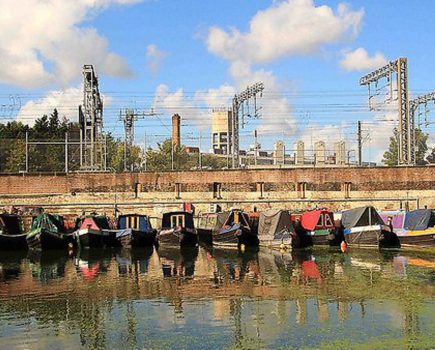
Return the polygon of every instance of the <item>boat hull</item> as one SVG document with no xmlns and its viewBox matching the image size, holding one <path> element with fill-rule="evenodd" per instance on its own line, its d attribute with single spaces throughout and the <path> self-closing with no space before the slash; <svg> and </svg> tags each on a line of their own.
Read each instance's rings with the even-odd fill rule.
<svg viewBox="0 0 435 350">
<path fill-rule="evenodd" d="M 218 233 L 213 233 L 212 237 L 213 239 L 213 246 L 222 247 L 237 248 L 243 245 L 247 247 L 254 247 L 259 246 L 259 240 L 257 235 L 253 234 L 250 230 L 246 230 L 242 228 L 235 228 L 237 229 L 222 231 Z"/>
<path fill-rule="evenodd" d="M 198 236 L 196 232 L 190 232 L 183 228 L 181 229 L 172 229 L 164 230 L 160 231 L 157 240 L 159 245 L 182 246 L 182 247 L 189 246 L 196 246 L 198 243 Z"/>
<path fill-rule="evenodd" d="M 45 230 L 40 230 L 42 231 L 30 237 L 27 237 L 27 243 L 30 249 L 66 249 L 69 244 L 73 244 L 73 238 L 72 234 L 53 233 Z"/>
<path fill-rule="evenodd" d="M 119 247 L 131 247 L 132 245 L 132 232 L 128 232 L 116 237 L 116 242 L 114 242 L 115 245 Z"/>
<path fill-rule="evenodd" d="M 292 240 L 291 238 L 288 238 L 284 239 L 260 239 L 259 244 L 259 246 L 267 248 L 274 249 L 283 250 L 281 249 L 287 250 L 292 249 Z"/>
<path fill-rule="evenodd" d="M 313 245 L 330 245 L 330 241 L 329 236 L 328 234 L 321 234 L 323 235 L 314 234 L 312 237 Z"/>
<path fill-rule="evenodd" d="M 207 244 L 212 245 L 213 243 L 213 237 L 212 230 L 210 229 L 205 229 L 197 228 L 198 236 L 199 241 L 204 243 Z"/>
<path fill-rule="evenodd" d="M 400 248 L 400 241 L 396 234 L 392 232 L 379 229 L 367 229 L 369 230 L 364 230 L 352 232 L 345 234 L 345 239 L 347 244 L 351 246 L 368 247 L 393 248 Z"/>
<path fill-rule="evenodd" d="M 435 234 L 431 233 L 433 234 L 410 235 L 399 235 L 398 237 L 402 246 L 405 247 L 421 247 L 419 248 L 435 247 Z"/>
<path fill-rule="evenodd" d="M 155 244 L 156 242 L 156 230 L 144 231 L 133 230 L 132 233 L 131 237 L 132 237 L 131 241 L 131 245 L 136 247 L 147 246 L 151 246 Z"/>
<path fill-rule="evenodd" d="M 103 234 L 99 231 L 90 229 L 87 229 L 83 230 L 79 230 L 77 234 L 78 244 L 80 247 L 87 248 L 101 248 L 105 246 L 105 242 Z"/>
<path fill-rule="evenodd" d="M 11 235 L 0 233 L 0 251 L 5 251 L 20 250 L 27 249 L 28 247 L 26 238 L 26 234 Z"/>
</svg>

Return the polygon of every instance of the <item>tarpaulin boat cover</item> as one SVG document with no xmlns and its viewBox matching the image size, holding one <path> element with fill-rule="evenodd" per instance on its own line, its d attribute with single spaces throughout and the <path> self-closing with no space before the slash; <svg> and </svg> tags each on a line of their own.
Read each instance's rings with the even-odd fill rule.
<svg viewBox="0 0 435 350">
<path fill-rule="evenodd" d="M 408 230 L 424 230 L 430 227 L 435 226 L 435 218 L 432 210 L 428 209 L 418 209 L 420 210 L 415 210 L 407 213 L 405 217 L 405 223 L 404 228 Z"/>
<path fill-rule="evenodd" d="M 118 228 L 121 229 L 131 229 L 141 231 L 147 231 L 152 230 L 152 227 L 150 222 L 148 216 L 144 215 L 134 214 L 130 214 L 128 215 L 123 215 L 119 216 L 118 221 Z"/>
<path fill-rule="evenodd" d="M 31 231 L 39 229 L 45 229 L 50 231 L 51 232 L 56 233 L 60 233 L 65 231 L 64 227 L 63 218 L 62 216 L 44 213 L 37 215 L 34 219 L 33 219 L 31 227 Z"/>
<path fill-rule="evenodd" d="M 216 223 L 213 231 L 218 232 L 219 232 L 227 220 L 230 214 L 230 212 L 222 212 L 217 214 Z"/>
<path fill-rule="evenodd" d="M 301 217 L 301 223 L 304 229 L 311 231 L 314 231 L 316 228 L 321 229 L 330 229 L 334 228 L 333 213 L 326 210 L 314 210 L 312 211 L 304 212 Z M 328 216 L 330 220 L 328 222 L 324 222 L 323 218 L 326 221 L 326 216 Z M 322 216 L 321 222 L 319 222 L 319 218 Z"/>
<path fill-rule="evenodd" d="M 392 223 L 393 229 L 403 229 L 404 227 L 405 212 L 403 211 L 399 211 L 395 212 L 383 212 L 379 213 L 385 224 L 386 225 L 388 225 L 389 218 L 392 218 Z"/>
<path fill-rule="evenodd" d="M 193 229 L 194 225 L 193 214 L 188 212 L 178 211 L 180 212 L 171 212 L 163 214 L 162 223 L 162 228 L 167 229 L 172 228 L 171 219 L 172 216 L 176 216 L 183 215 L 184 217 L 184 227 Z"/>
<path fill-rule="evenodd" d="M 348 210 L 343 212 L 341 220 L 342 224 L 345 228 L 349 228 L 365 226 L 374 225 L 385 225 L 382 219 L 374 207 L 368 206 L 366 207 L 361 207 Z"/>
<path fill-rule="evenodd" d="M 89 229 L 100 230 L 104 230 L 102 229 L 109 230 L 110 226 L 108 220 L 106 216 L 100 215 L 102 216 L 88 216 L 83 218 L 83 217 L 78 219 L 78 228 L 82 229 L 91 228 Z"/>
<path fill-rule="evenodd" d="M 288 211 L 271 209 L 261 213 L 259 220 L 258 235 L 260 239 L 274 239 L 277 233 L 281 233 L 285 231 L 294 232 L 293 225 Z"/>
<path fill-rule="evenodd" d="M 222 213 L 222 214 L 227 214 L 224 222 L 223 222 L 221 228 L 223 225 L 230 226 L 237 225 L 239 224 L 243 226 L 251 228 L 250 227 L 249 221 L 249 217 L 247 214 L 240 210 L 232 210 L 231 212 L 227 213 Z M 238 223 L 235 222 L 235 214 L 239 215 L 238 216 Z M 223 218 L 225 216 L 224 215 L 221 217 Z M 218 216 L 218 220 L 220 220 L 219 218 Z"/>
<path fill-rule="evenodd" d="M 17 215 L 5 214 L 0 214 L 0 231 L 3 231 L 3 234 L 15 235 L 23 233 L 22 232 L 19 218 Z"/>
</svg>

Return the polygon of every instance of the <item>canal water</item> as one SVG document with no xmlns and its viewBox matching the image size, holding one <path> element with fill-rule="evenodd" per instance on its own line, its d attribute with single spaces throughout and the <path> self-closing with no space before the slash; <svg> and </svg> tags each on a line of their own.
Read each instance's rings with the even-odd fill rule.
<svg viewBox="0 0 435 350">
<path fill-rule="evenodd" d="M 350 250 L 345 254 L 328 248 L 288 253 L 270 251 L 244 252 L 200 249 L 181 251 L 174 249 L 88 250 L 71 256 L 64 252 L 20 253 L 0 253 L 0 349 L 273 349 L 427 349 L 435 347 L 435 303 L 434 299 L 435 265 L 433 252 L 380 252 L 376 250 Z"/>
</svg>

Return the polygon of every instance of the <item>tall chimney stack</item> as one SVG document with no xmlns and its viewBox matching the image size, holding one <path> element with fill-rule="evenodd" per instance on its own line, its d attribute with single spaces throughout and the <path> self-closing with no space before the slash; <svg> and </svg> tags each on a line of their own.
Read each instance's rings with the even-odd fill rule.
<svg viewBox="0 0 435 350">
<path fill-rule="evenodd" d="M 174 114 L 172 117 L 172 142 L 174 147 L 180 147 L 181 143 L 181 134 L 180 130 L 181 122 L 181 118 L 178 114 Z"/>
</svg>

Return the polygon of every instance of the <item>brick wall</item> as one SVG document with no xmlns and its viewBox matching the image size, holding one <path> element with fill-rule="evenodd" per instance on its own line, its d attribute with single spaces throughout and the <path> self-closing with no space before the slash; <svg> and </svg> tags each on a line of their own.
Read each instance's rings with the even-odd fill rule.
<svg viewBox="0 0 435 350">
<path fill-rule="evenodd" d="M 182 191 L 189 192 L 205 192 L 212 191 L 214 183 L 220 183 L 223 192 L 255 192 L 257 183 L 264 183 L 264 191 L 295 191 L 298 183 L 306 183 L 307 191 L 341 191 L 343 183 L 351 183 L 352 191 L 390 191 L 435 190 L 435 167 L 408 167 L 386 168 L 300 168 L 296 169 L 213 171 L 191 172 L 135 173 L 123 173 L 119 174 L 107 173 L 81 173 L 54 175 L 0 175 L 0 195 L 28 194 L 83 193 L 128 192 L 133 192 L 137 183 L 139 192 L 174 192 L 176 183 L 180 183 Z"/>
</svg>

